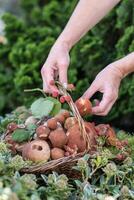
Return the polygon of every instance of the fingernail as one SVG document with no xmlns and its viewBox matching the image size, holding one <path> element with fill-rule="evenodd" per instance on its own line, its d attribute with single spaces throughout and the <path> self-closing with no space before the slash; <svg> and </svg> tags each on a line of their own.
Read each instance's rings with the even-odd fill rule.
<svg viewBox="0 0 134 200">
<path fill-rule="evenodd" d="M 54 91 L 53 93 L 52 91 L 52 97 L 56 98 L 57 97 L 59 96 L 59 92 L 58 91 Z"/>
<path fill-rule="evenodd" d="M 60 102 L 63 103 L 65 102 L 65 97 L 63 96 L 60 97 Z"/>
<path fill-rule="evenodd" d="M 68 95 L 66 96 L 64 96 L 66 102 L 70 102 L 71 101 L 71 97 Z"/>
</svg>

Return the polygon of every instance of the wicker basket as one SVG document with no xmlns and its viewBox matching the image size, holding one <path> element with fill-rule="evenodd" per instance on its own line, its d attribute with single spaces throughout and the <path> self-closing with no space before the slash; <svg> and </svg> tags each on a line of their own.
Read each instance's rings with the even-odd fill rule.
<svg viewBox="0 0 134 200">
<path fill-rule="evenodd" d="M 69 95 L 71 100 L 68 103 L 73 114 L 76 118 L 77 118 L 80 130 L 80 132 L 84 140 L 86 141 L 87 147 L 86 151 L 78 154 L 62 158 L 56 160 L 52 160 L 46 163 L 38 164 L 33 165 L 29 167 L 21 169 L 22 172 L 31 173 L 38 173 L 38 174 L 42 173 L 46 173 L 46 174 L 52 171 L 55 171 L 61 174 L 62 173 L 66 174 L 68 177 L 77 178 L 81 176 L 79 172 L 71 168 L 77 163 L 77 161 L 81 158 L 85 155 L 85 154 L 89 152 L 90 148 L 90 135 L 88 134 L 87 133 L 85 128 L 84 121 L 79 113 L 79 112 L 70 95 L 67 91 L 66 87 L 61 84 L 62 83 L 57 82 L 57 85 L 62 96 L 63 95 Z"/>
</svg>

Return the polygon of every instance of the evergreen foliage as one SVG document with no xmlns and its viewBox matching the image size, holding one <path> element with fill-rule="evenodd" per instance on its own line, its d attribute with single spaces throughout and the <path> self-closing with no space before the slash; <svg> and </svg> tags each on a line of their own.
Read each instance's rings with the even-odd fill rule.
<svg viewBox="0 0 134 200">
<path fill-rule="evenodd" d="M 26 104 L 29 105 L 34 97 L 28 98 L 30 97 L 23 92 L 24 89 L 29 88 L 42 87 L 42 82 L 40 74 L 40 70 L 48 54 L 51 47 L 65 25 L 77 2 L 76 0 L 70 1 L 63 1 L 54 0 L 42 2 L 38 0 L 21 0 L 23 10 L 24 10 L 22 19 L 7 13 L 2 17 L 5 23 L 5 35 L 7 39 L 7 44 L 0 44 L 0 111 L 5 112 L 14 108 L 18 105 Z M 76 91 L 73 98 L 79 97 L 89 86 L 94 79 L 98 72 L 108 64 L 126 55 L 134 50 L 134 7 L 133 0 L 124 0 L 103 20 L 84 37 L 71 51 L 71 64 L 69 70 L 69 80 L 76 85 Z M 119 98 L 106 120 L 111 120 L 119 118 L 119 116 L 124 116 L 125 114 L 134 112 L 134 108 L 133 104 L 134 100 L 134 75 L 132 74 L 124 79 L 121 86 Z"/>
</svg>

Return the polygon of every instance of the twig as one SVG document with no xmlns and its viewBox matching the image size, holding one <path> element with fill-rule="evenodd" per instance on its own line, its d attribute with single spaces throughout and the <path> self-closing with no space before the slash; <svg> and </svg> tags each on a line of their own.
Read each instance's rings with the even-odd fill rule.
<svg viewBox="0 0 134 200">
<path fill-rule="evenodd" d="M 39 88 L 34 88 L 36 89 L 25 89 L 24 92 L 37 92 L 35 91 L 41 92 L 46 98 L 47 96 L 43 90 Z"/>
</svg>

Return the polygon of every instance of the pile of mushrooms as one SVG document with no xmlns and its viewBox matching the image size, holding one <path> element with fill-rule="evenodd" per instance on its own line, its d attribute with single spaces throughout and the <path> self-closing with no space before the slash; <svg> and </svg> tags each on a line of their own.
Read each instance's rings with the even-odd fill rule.
<svg viewBox="0 0 134 200">
<path fill-rule="evenodd" d="M 70 112 L 66 110 L 62 110 L 61 112 L 54 117 L 40 122 L 32 116 L 28 117 L 25 122 L 25 128 L 31 123 L 36 124 L 37 126 L 34 137 L 32 140 L 25 143 L 20 144 L 13 141 L 11 135 L 16 128 L 18 128 L 18 125 L 14 123 L 10 123 L 7 128 L 7 132 L 6 134 L 5 141 L 9 144 L 11 149 L 14 153 L 19 152 L 24 159 L 34 161 L 32 162 L 37 162 L 53 160 L 65 157 L 66 156 L 75 155 L 86 150 L 87 146 L 86 142 L 85 142 L 80 133 L 80 130 L 78 122 L 76 118 L 70 115 Z M 90 152 L 95 151 L 97 143 L 96 137 L 103 135 L 107 136 L 107 143 L 114 146 L 118 145 L 124 145 L 120 142 L 119 142 L 113 129 L 109 125 L 101 124 L 97 126 L 93 123 L 88 122 L 84 121 L 85 125 L 86 132 L 90 135 L 91 145 Z M 80 100 L 76 102 L 77 108 L 82 116 L 90 112 L 91 112 L 91 104 L 88 99 L 84 101 Z"/>
</svg>

